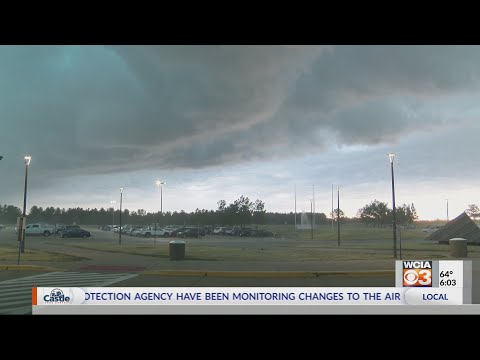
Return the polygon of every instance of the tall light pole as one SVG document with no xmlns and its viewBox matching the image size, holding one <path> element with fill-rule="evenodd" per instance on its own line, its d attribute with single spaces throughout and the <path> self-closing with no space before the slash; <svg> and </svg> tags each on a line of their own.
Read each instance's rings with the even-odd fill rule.
<svg viewBox="0 0 480 360">
<path fill-rule="evenodd" d="M 337 243 L 339 247 L 340 245 L 340 208 L 339 193 L 340 187 L 341 186 L 337 185 Z"/>
<path fill-rule="evenodd" d="M 297 229 L 297 215 L 296 204 L 297 206 L 296 197 L 296 184 L 294 184 L 294 189 L 295 205 L 295 229 Z"/>
<path fill-rule="evenodd" d="M 26 208 L 27 188 L 28 168 L 31 161 L 31 156 L 26 156 L 24 157 L 25 169 L 25 176 L 24 191 L 23 212 L 23 217 L 25 220 L 26 214 Z M 23 224 L 22 231 L 21 252 L 24 253 L 25 241 L 25 224 Z"/>
<path fill-rule="evenodd" d="M 449 220 L 449 210 L 448 203 L 448 199 L 446 199 L 446 205 L 447 219 L 447 223 Z"/>
<path fill-rule="evenodd" d="M 162 219 L 163 217 L 163 185 L 166 185 L 166 182 L 161 182 L 161 181 L 157 179 L 155 183 L 160 189 L 160 213 Z"/>
<path fill-rule="evenodd" d="M 120 208 L 119 225 L 119 244 L 121 244 L 122 225 L 122 208 L 123 192 L 124 188 L 122 186 L 120 189 Z"/>
<path fill-rule="evenodd" d="M 311 202 L 311 213 L 312 217 L 311 226 L 311 238 L 313 241 L 313 199 L 309 202 Z"/>
<path fill-rule="evenodd" d="M 332 225 L 332 229 L 333 231 L 334 221 L 334 184 L 332 184 L 331 199 L 331 211 Z"/>
<path fill-rule="evenodd" d="M 395 197 L 394 176 L 394 161 L 396 154 L 394 153 L 388 153 L 388 155 L 391 165 L 391 172 L 392 194 L 392 210 L 393 232 L 393 249 L 394 259 L 397 259 L 397 248 L 396 244 L 397 240 L 396 225 L 396 218 Z"/>
<path fill-rule="evenodd" d="M 312 216 L 313 227 L 315 227 L 315 195 L 314 184 L 312 185 L 313 201 L 313 212 L 312 210 L 313 218 Z"/>
<path fill-rule="evenodd" d="M 112 231 L 113 233 L 114 223 L 114 207 L 116 203 L 116 202 L 117 201 L 113 200 L 109 202 L 112 204 Z"/>
</svg>

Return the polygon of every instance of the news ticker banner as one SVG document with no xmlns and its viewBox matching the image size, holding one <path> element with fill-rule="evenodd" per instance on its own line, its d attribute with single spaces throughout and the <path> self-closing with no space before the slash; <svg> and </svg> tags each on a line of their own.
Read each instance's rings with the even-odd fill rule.
<svg viewBox="0 0 480 360">
<path fill-rule="evenodd" d="M 73 287 L 40 287 L 32 289 L 32 314 L 53 313 L 69 313 L 69 307 L 72 313 L 87 313 L 86 308 L 96 309 L 95 314 L 102 308 L 124 306 L 128 308 L 132 306 L 145 306 L 146 308 L 172 306 L 180 308 L 192 305 L 196 307 L 255 305 L 262 307 L 269 306 L 281 306 L 354 305 L 456 305 L 471 304 L 472 265 L 471 261 L 441 260 L 415 260 L 407 261 L 396 261 L 395 278 L 396 287 L 234 287 L 87 287 L 83 288 Z"/>
</svg>

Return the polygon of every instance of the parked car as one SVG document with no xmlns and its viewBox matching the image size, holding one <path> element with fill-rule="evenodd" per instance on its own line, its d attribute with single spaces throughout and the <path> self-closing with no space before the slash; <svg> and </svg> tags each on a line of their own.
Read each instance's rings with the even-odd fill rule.
<svg viewBox="0 0 480 360">
<path fill-rule="evenodd" d="M 74 229 L 67 230 L 61 233 L 60 236 L 62 238 L 86 238 L 91 237 L 91 233 L 90 232 L 80 228 L 72 228 Z"/>
<path fill-rule="evenodd" d="M 224 231 L 228 228 L 222 227 L 215 227 L 212 234 L 216 235 L 220 235 L 224 234 Z"/>
<path fill-rule="evenodd" d="M 224 235 L 231 236 L 237 236 L 241 233 L 240 232 L 242 229 L 235 227 L 231 228 L 229 228 L 225 229 Z"/>
<path fill-rule="evenodd" d="M 170 232 L 170 236 L 173 237 L 177 237 L 179 232 L 180 232 L 186 229 L 186 227 L 180 227 L 176 228 Z"/>
<path fill-rule="evenodd" d="M 136 236 L 141 236 L 146 237 L 148 238 L 156 235 L 158 237 L 167 237 L 170 235 L 168 231 L 164 229 L 160 228 L 154 229 L 156 228 L 148 227 L 150 228 L 142 229 L 136 232 Z"/>
<path fill-rule="evenodd" d="M 65 225 L 59 228 L 57 227 L 56 232 L 59 236 L 60 235 L 64 232 L 67 231 L 74 229 L 80 229 L 80 226 L 78 225 Z"/>
<path fill-rule="evenodd" d="M 131 226 L 133 227 L 131 228 L 128 234 L 132 236 L 136 236 L 136 233 L 143 228 L 141 227 L 143 226 L 136 225 L 135 226 Z"/>
<path fill-rule="evenodd" d="M 254 237 L 274 237 L 274 233 L 273 232 L 261 229 L 259 230 L 250 230 L 247 236 Z"/>
<path fill-rule="evenodd" d="M 238 235 L 243 237 L 248 236 L 250 236 L 250 234 L 253 229 L 251 228 L 244 228 L 242 229 L 241 229 Z"/>
<path fill-rule="evenodd" d="M 197 238 L 202 235 L 199 234 L 199 229 L 197 228 L 186 228 L 178 232 L 177 233 L 177 237 L 185 238 L 188 237 L 192 237 Z"/>
<path fill-rule="evenodd" d="M 25 235 L 29 236 L 30 235 L 41 235 L 47 237 L 54 233 L 56 228 L 52 225 L 37 223 L 34 224 L 28 224 L 25 228 Z M 15 232 L 18 233 L 18 230 L 15 226 Z"/>
</svg>

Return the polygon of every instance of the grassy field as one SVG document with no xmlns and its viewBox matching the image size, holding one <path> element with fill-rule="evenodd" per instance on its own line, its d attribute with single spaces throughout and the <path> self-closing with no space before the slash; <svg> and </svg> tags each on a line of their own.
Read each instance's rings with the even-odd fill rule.
<svg viewBox="0 0 480 360">
<path fill-rule="evenodd" d="M 82 260 L 83 258 L 78 257 L 70 255 L 60 253 L 36 250 L 26 248 L 24 253 L 21 254 L 21 258 L 22 262 L 25 261 L 73 261 Z M 0 248 L 0 261 L 16 261 L 18 258 L 18 247 L 9 246 L 5 246 L 1 245 Z"/>
<path fill-rule="evenodd" d="M 337 246 L 337 228 L 333 229 L 329 226 L 315 229 L 312 241 L 310 230 L 296 230 L 290 226 L 281 225 L 263 227 L 281 236 L 274 239 L 268 238 L 245 239 L 240 237 L 218 236 L 211 235 L 200 239 L 186 239 L 186 260 L 233 261 L 276 261 L 280 260 L 291 261 L 346 260 L 368 260 L 391 259 L 393 250 L 392 229 L 384 228 L 370 228 L 359 226 L 341 226 L 341 246 Z M 116 241 L 118 235 L 109 232 L 97 231 L 94 236 L 96 241 L 82 242 L 70 242 L 71 246 L 109 252 L 114 252 L 168 258 L 169 254 L 168 240 L 155 245 L 147 243 L 142 239 L 143 243 L 126 243 L 118 245 Z M 401 238 L 397 239 L 398 254 L 400 254 L 400 239 L 402 258 L 415 258 L 444 259 L 449 257 L 449 245 L 440 244 L 424 241 L 426 234 L 418 229 L 401 231 Z M 469 258 L 480 258 L 480 246 L 469 246 Z M 132 239 L 126 235 L 123 239 Z"/>
<path fill-rule="evenodd" d="M 340 226 L 340 233 L 341 241 L 349 242 L 351 240 L 373 240 L 392 239 L 393 235 L 393 230 L 389 228 L 373 228 L 355 224 L 346 224 Z M 269 230 L 283 237 L 293 239 L 301 239 L 305 240 L 312 239 L 312 231 L 309 229 L 296 229 L 290 225 L 265 225 L 258 227 Z M 338 234 L 338 230 L 336 224 L 332 230 L 331 225 L 318 227 L 313 230 L 313 240 L 337 240 Z M 421 240 L 426 238 L 427 234 L 422 232 L 423 227 L 417 227 L 416 229 L 400 230 L 400 235 L 403 240 Z"/>
<path fill-rule="evenodd" d="M 391 259 L 392 255 L 391 244 L 387 246 L 343 246 L 339 248 L 333 245 L 321 246 L 313 246 L 279 247 L 275 246 L 249 247 L 201 246 L 201 244 L 193 245 L 187 242 L 185 260 L 234 261 L 276 261 L 280 260 L 291 261 L 350 260 L 370 260 Z M 72 246 L 82 248 L 102 251 L 151 256 L 168 259 L 169 255 L 169 247 L 165 244 L 149 245 L 119 244 L 82 243 L 84 244 L 72 244 Z M 415 258 L 444 259 L 449 257 L 449 245 L 427 244 L 411 244 L 402 249 L 402 258 Z M 480 247 L 469 248 L 469 258 L 480 258 Z"/>
</svg>

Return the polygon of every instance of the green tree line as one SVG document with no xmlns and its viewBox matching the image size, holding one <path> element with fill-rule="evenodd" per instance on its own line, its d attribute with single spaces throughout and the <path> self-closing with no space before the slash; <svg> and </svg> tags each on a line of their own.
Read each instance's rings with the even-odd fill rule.
<svg viewBox="0 0 480 360">
<path fill-rule="evenodd" d="M 188 213 L 184 211 L 164 212 L 148 212 L 142 208 L 135 211 L 126 209 L 122 211 L 122 223 L 145 225 L 156 222 L 161 225 L 176 224 L 224 225 L 241 226 L 256 224 L 286 224 L 293 225 L 295 221 L 295 212 L 285 213 L 267 212 L 263 201 L 258 199 L 253 201 L 243 195 L 229 205 L 225 200 L 218 200 L 216 210 L 197 209 L 193 212 Z M 118 224 L 120 211 L 112 208 L 69 208 L 39 207 L 35 205 L 31 207 L 27 215 L 29 223 L 38 222 L 44 222 L 52 224 L 74 224 L 87 225 Z M 362 222 L 370 226 L 382 227 L 392 223 L 392 211 L 388 208 L 388 204 L 375 200 L 358 210 L 356 218 L 347 218 L 340 208 L 340 222 Z M 396 208 L 396 217 L 400 224 L 410 224 L 418 219 L 414 205 L 404 205 Z M 21 209 L 12 205 L 0 205 L 0 223 L 9 224 L 16 223 L 17 216 L 21 216 Z M 315 213 L 315 225 L 328 225 L 332 220 L 323 213 Z M 299 225 L 302 217 L 298 212 L 296 221 Z M 307 213 L 308 222 L 312 222 L 312 214 Z M 335 209 L 333 215 L 336 222 L 338 209 Z"/>
</svg>

